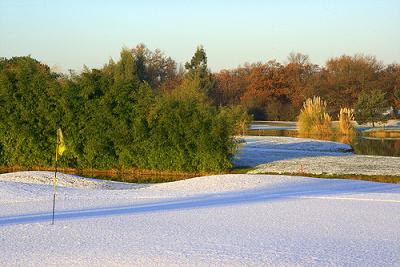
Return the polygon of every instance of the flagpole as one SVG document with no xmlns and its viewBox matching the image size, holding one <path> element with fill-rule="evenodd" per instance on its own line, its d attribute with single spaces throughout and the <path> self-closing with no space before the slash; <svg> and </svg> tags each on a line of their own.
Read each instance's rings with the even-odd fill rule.
<svg viewBox="0 0 400 267">
<path fill-rule="evenodd" d="M 57 171 L 58 155 L 59 135 L 58 131 L 57 129 L 56 153 L 56 157 L 55 170 L 53 182 L 53 203 L 52 220 L 52 225 L 54 225 L 55 209 L 56 191 L 57 175 Z"/>
</svg>

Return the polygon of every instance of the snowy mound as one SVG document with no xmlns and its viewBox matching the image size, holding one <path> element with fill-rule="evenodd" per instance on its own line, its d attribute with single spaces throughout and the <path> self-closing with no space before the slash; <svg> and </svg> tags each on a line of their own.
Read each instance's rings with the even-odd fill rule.
<svg viewBox="0 0 400 267">
<path fill-rule="evenodd" d="M 49 183 L 53 173 L 29 172 L 0 175 L 0 266 L 90 266 L 94 264 L 101 266 L 347 266 L 400 266 L 400 234 L 398 230 L 400 206 L 400 185 L 334 179 L 328 180 L 299 177 L 243 174 L 200 177 L 169 183 L 148 185 L 124 190 L 105 190 L 100 181 L 62 174 L 59 181 L 80 188 L 60 187 L 56 199 L 55 225 L 51 225 L 52 213 L 52 187 Z"/>
<path fill-rule="evenodd" d="M 355 155 L 351 154 L 347 156 L 320 156 L 296 158 L 279 160 L 260 165 L 250 172 L 251 173 L 299 173 L 301 172 L 311 174 L 327 174 L 340 175 L 347 174 L 370 175 L 381 175 L 400 176 L 400 157 L 375 156 L 361 155 Z"/>
<path fill-rule="evenodd" d="M 296 179 L 296 177 L 285 176 L 281 176 L 280 179 L 272 179 L 263 175 L 253 175 L 232 174 L 228 175 L 219 175 L 199 177 L 173 182 L 168 183 L 156 184 L 150 186 L 152 191 L 167 192 L 171 195 L 189 195 L 204 194 L 225 193 L 229 192 L 250 190 L 256 188 L 280 185 L 286 183 L 295 183 L 304 180 L 302 179 Z"/>
<path fill-rule="evenodd" d="M 238 166 L 252 166 L 256 168 L 250 173 L 296 173 L 329 174 L 339 175 L 346 174 L 379 175 L 385 175 L 400 176 L 400 157 L 357 155 L 350 153 L 345 153 L 351 149 L 350 145 L 333 142 L 308 139 L 285 137 L 259 136 L 245 136 L 233 163 Z"/>
<path fill-rule="evenodd" d="M 240 146 L 234 162 L 235 166 L 253 166 L 281 160 L 286 160 L 294 158 L 312 157 L 321 156 L 347 156 L 352 153 L 344 153 L 352 150 L 350 145 L 335 142 L 301 138 L 265 136 L 245 136 Z"/>
<path fill-rule="evenodd" d="M 87 178 L 75 175 L 59 173 L 57 173 L 57 186 L 66 187 L 81 188 L 104 189 L 127 189 L 132 188 L 136 185 L 125 183 L 121 183 L 119 182 L 102 180 Z M 32 184 L 53 185 L 54 172 L 40 171 L 26 171 L 22 172 L 19 172 L 0 174 L 0 181 Z"/>
</svg>

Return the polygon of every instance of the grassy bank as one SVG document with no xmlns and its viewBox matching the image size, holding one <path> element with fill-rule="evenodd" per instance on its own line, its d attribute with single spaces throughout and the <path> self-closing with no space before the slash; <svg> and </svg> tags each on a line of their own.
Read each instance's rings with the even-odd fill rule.
<svg viewBox="0 0 400 267">
<path fill-rule="evenodd" d="M 256 173 L 259 174 L 282 175 L 298 176 L 307 177 L 317 178 L 330 179 L 344 179 L 359 180 L 375 182 L 399 184 L 400 182 L 400 176 L 378 175 L 371 175 L 349 174 L 319 174 L 305 173 L 301 173 L 279 172 L 280 173 L 272 172 L 264 172 L 262 173 Z"/>
</svg>

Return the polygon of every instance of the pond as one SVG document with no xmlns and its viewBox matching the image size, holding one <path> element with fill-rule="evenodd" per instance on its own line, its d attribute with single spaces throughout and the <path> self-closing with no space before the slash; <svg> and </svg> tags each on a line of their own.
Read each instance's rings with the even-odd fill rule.
<svg viewBox="0 0 400 267">
<path fill-rule="evenodd" d="M 359 135 L 352 138 L 346 138 L 335 136 L 324 137 L 319 139 L 333 141 L 350 144 L 354 150 L 354 154 L 389 156 L 400 157 L 400 138 L 375 138 L 360 136 Z M 295 123 L 291 122 L 261 122 L 263 123 L 257 122 L 252 124 L 249 133 L 254 135 L 277 136 L 295 137 L 299 137 L 296 128 Z M 316 139 L 316 137 L 311 137 Z"/>
</svg>

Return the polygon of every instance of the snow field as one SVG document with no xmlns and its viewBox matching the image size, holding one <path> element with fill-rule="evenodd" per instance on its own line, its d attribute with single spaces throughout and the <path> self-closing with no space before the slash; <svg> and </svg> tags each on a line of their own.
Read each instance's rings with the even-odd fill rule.
<svg viewBox="0 0 400 267">
<path fill-rule="evenodd" d="M 400 216 L 400 185 L 344 180 L 329 180 L 298 177 L 263 175 L 221 175 L 195 178 L 171 183 L 138 186 L 119 190 L 95 186 L 83 187 L 60 186 L 58 191 L 56 221 L 55 225 L 50 225 L 52 186 L 44 182 L 37 182 L 44 173 L 37 172 L 28 174 L 0 174 L 0 266 L 92 265 L 105 266 L 215 265 L 229 266 L 256 265 L 305 265 L 309 266 L 354 265 L 395 266 L 400 264 Z M 73 180 L 74 185 L 79 184 L 82 177 L 63 175 L 59 179 Z M 21 182 L 9 181 L 10 177 L 23 177 Z"/>
<path fill-rule="evenodd" d="M 283 137 L 257 136 L 245 136 L 237 154 L 237 157 L 234 162 L 239 166 L 250 166 L 256 168 L 250 173 L 264 173 L 268 172 L 279 173 L 295 173 L 330 174 L 338 175 L 343 174 L 382 175 L 395 175 L 400 176 L 400 157 L 358 155 L 348 152 L 351 147 L 348 145 L 335 142 L 299 138 Z"/>
</svg>

